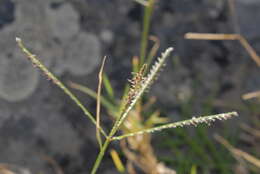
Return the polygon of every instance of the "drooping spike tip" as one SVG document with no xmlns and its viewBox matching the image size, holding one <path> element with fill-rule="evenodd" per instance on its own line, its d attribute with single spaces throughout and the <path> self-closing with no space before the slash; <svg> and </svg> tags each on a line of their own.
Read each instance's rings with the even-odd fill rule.
<svg viewBox="0 0 260 174">
<path fill-rule="evenodd" d="M 21 38 L 17 37 L 15 38 L 16 42 L 21 42 Z"/>
</svg>

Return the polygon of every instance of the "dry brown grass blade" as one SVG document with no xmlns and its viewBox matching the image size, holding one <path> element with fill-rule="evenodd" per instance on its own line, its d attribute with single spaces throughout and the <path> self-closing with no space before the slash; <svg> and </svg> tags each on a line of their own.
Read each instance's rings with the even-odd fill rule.
<svg viewBox="0 0 260 174">
<path fill-rule="evenodd" d="M 247 132 L 255 137 L 260 138 L 260 130 L 259 130 L 252 128 L 246 124 L 244 123 L 243 122 L 240 126 L 241 128 Z"/>
<path fill-rule="evenodd" d="M 127 156 L 128 160 L 129 160 L 134 163 L 136 162 L 138 158 L 137 159 L 136 155 L 127 148 L 127 144 L 126 140 L 122 140 L 121 142 L 120 140 L 120 146 L 125 155 Z"/>
<path fill-rule="evenodd" d="M 253 92 L 247 93 L 242 95 L 242 97 L 244 100 L 248 100 L 254 98 L 260 97 L 260 91 L 255 91 Z"/>
<path fill-rule="evenodd" d="M 31 173 L 28 169 L 21 166 L 7 163 L 0 163 L 0 174 L 31 174 Z"/>
<path fill-rule="evenodd" d="M 127 164 L 127 170 L 129 174 L 137 174 L 134 168 L 133 163 L 128 161 Z"/>
<path fill-rule="evenodd" d="M 146 63 L 148 66 L 148 67 L 150 66 L 153 59 L 156 55 L 160 46 L 160 41 L 158 37 L 154 36 L 149 36 L 149 39 L 154 42 L 154 44 L 151 49 L 147 57 L 147 59 Z"/>
<path fill-rule="evenodd" d="M 8 165 L 4 164 L 0 164 L 0 174 L 16 174 L 8 169 Z"/>
<path fill-rule="evenodd" d="M 184 37 L 187 39 L 200 40 L 238 40 L 238 34 L 222 34 L 206 33 L 186 33 Z"/>
<path fill-rule="evenodd" d="M 215 135 L 214 138 L 223 145 L 235 156 L 237 160 L 237 157 L 242 158 L 255 166 L 259 168 L 260 168 L 260 160 L 253 156 L 239 149 L 232 146 L 227 140 L 222 137 L 218 135 Z"/>
<path fill-rule="evenodd" d="M 167 167 L 162 163 L 158 163 L 157 165 L 157 169 L 159 174 L 176 174 L 176 171 L 173 170 Z"/>
<path fill-rule="evenodd" d="M 129 138 L 131 139 L 125 140 L 120 141 L 120 145 L 123 151 L 127 158 L 130 163 L 135 165 L 141 169 L 144 173 L 151 174 L 159 174 L 157 170 L 156 171 L 157 162 L 156 158 L 154 156 L 151 146 L 148 142 L 148 141 L 151 141 L 145 138 L 146 139 L 142 139 L 142 141 L 136 141 L 135 137 L 134 139 Z M 148 135 L 149 139 L 151 138 Z M 149 163 L 146 162 L 149 161 Z M 129 144 L 129 148 L 128 146 Z"/>
<path fill-rule="evenodd" d="M 151 50 L 151 51 L 150 55 L 151 53 L 154 57 L 155 56 L 160 46 L 160 41 L 158 37 L 152 35 L 148 37 L 150 38 L 149 39 L 154 42 L 154 44 Z"/>
<path fill-rule="evenodd" d="M 102 146 L 102 141 L 100 133 L 100 115 L 101 99 L 101 94 L 102 84 L 103 72 L 104 66 L 106 59 L 106 55 L 103 59 L 102 63 L 98 76 L 99 81 L 98 83 L 97 98 L 96 115 L 96 137 L 98 142 L 100 146 L 101 149 Z"/>
<path fill-rule="evenodd" d="M 250 56 L 255 62 L 260 68 L 260 58 L 252 47 L 248 42 L 242 35 L 236 34 L 223 34 L 205 33 L 186 33 L 184 37 L 187 39 L 204 40 L 238 40 L 240 43 L 246 50 Z"/>
<path fill-rule="evenodd" d="M 240 35 L 238 36 L 240 36 L 239 39 L 239 40 L 241 44 L 247 51 L 251 57 L 256 63 L 259 67 L 260 65 L 260 58 L 252 47 L 244 37 Z"/>
</svg>

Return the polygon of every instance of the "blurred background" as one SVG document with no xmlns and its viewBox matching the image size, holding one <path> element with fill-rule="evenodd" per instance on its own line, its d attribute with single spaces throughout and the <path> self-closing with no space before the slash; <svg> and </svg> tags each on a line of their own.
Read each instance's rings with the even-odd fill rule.
<svg viewBox="0 0 260 174">
<path fill-rule="evenodd" d="M 33 173 L 50 174 L 60 172 L 67 174 L 74 174 L 89 173 L 99 150 L 95 135 L 95 128 L 76 105 L 59 89 L 36 69 L 31 64 L 20 51 L 15 41 L 16 36 L 20 37 L 28 48 L 39 57 L 44 64 L 66 84 L 72 81 L 96 90 L 98 81 L 98 72 L 103 56 L 108 55 L 105 70 L 114 89 L 116 98 L 120 98 L 123 92 L 125 84 L 131 76 L 132 56 L 140 56 L 140 47 L 142 32 L 144 5 L 132 0 L 0 0 L 0 163 L 0 174 L 2 165 L 12 167 L 18 173 Z M 159 53 L 172 45 L 175 49 L 162 73 L 147 95 L 156 97 L 156 102 L 153 107 L 160 109 L 161 115 L 166 116 L 170 121 L 185 120 L 193 116 L 213 114 L 235 110 L 239 112 L 240 117 L 228 121 L 215 123 L 210 126 L 203 126 L 177 129 L 164 131 L 153 135 L 152 143 L 157 159 L 170 168 L 181 174 L 193 173 L 214 174 L 224 174 L 235 173 L 240 174 L 259 173 L 260 141 L 260 105 L 257 93 L 251 97 L 243 99 L 242 95 L 260 90 L 260 68 L 245 48 L 237 41 L 228 41 L 188 40 L 184 38 L 186 32 L 209 33 L 236 33 L 246 38 L 256 53 L 260 53 L 260 0 L 157 0 L 154 5 L 151 20 L 149 35 L 156 36 L 160 43 Z M 106 174 L 119 173 L 114 164 L 108 152 L 98 173 Z M 96 101 L 80 91 L 71 89 L 91 111 L 95 113 Z M 102 109 L 102 123 L 106 129 L 111 128 L 111 121 L 105 109 Z M 232 147 L 223 145 L 223 141 L 213 138 L 217 134 L 225 138 Z M 124 164 L 127 160 L 121 153 L 117 143 L 113 143 L 111 147 L 117 149 Z M 243 156 L 244 152 L 251 157 L 252 161 Z"/>
</svg>

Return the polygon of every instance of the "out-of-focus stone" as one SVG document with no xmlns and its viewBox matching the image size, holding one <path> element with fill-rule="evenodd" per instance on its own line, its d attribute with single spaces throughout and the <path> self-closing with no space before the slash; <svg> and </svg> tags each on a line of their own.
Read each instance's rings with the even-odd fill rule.
<svg viewBox="0 0 260 174">
<path fill-rule="evenodd" d="M 15 37 L 20 37 L 24 42 L 28 48 L 32 51 L 38 56 L 45 66 L 50 67 L 54 59 L 57 55 L 57 51 L 52 50 L 51 36 L 50 35 L 49 28 L 46 21 L 46 14 L 43 1 L 36 0 L 36 2 L 27 3 L 29 2 L 25 0 L 19 0 L 16 4 L 16 8 L 15 17 L 16 19 L 12 26 L 14 28 L 15 32 Z"/>
<path fill-rule="evenodd" d="M 255 21 L 260 18 L 260 1 L 256 0 L 239 0 L 235 5 L 236 9 L 239 26 L 243 35 L 247 37 L 258 37 L 260 34 L 260 29 L 259 31 L 260 26 L 258 22 Z"/>
<path fill-rule="evenodd" d="M 220 81 L 219 78 L 221 70 L 217 64 L 215 62 L 207 53 L 203 53 L 200 58 L 199 60 L 194 62 L 194 66 L 195 70 L 197 73 L 198 80 L 202 83 L 204 89 L 205 89 L 204 93 L 205 91 L 209 92 L 209 95 L 212 91 L 216 90 L 215 88 L 219 85 Z"/>
<path fill-rule="evenodd" d="M 106 43 L 111 43 L 114 39 L 114 35 L 112 31 L 108 30 L 103 30 L 102 32 L 101 30 L 100 37 L 102 40 L 103 41 Z"/>
<path fill-rule="evenodd" d="M 173 107 L 180 104 L 185 103 L 190 100 L 190 99 L 193 95 L 192 83 L 191 78 L 190 78 L 188 69 L 181 64 L 182 63 L 178 63 L 175 65 L 171 65 L 170 63 L 166 66 L 165 70 L 166 72 L 163 71 L 160 75 L 157 84 L 155 81 L 154 87 L 152 87 L 153 92 L 150 93 L 152 93 L 158 97 L 159 101 L 163 103 L 165 106 L 169 106 Z M 180 57 L 176 57 L 173 59 L 177 59 Z M 171 75 L 166 75 L 169 74 Z M 170 76 L 171 78 L 168 77 Z"/>
<path fill-rule="evenodd" d="M 90 33 L 86 33 L 82 32 L 68 42 L 66 47 L 65 50 L 65 61 L 67 70 L 71 73 L 75 75 L 83 75 L 87 74 L 91 72 L 99 65 L 101 58 L 101 47 L 100 42 L 96 36 Z"/>
<path fill-rule="evenodd" d="M 28 60 L 26 60 L 25 55 L 21 53 L 16 44 L 15 39 L 15 32 L 10 28 L 5 28 L 5 31 L 0 32 L 0 39 L 1 37 L 0 43 L 2 51 L 0 53 L 0 97 L 8 101 L 13 102 L 22 100 L 28 97 L 34 91 L 37 86 L 39 77 L 39 73 L 35 70 Z"/>
<path fill-rule="evenodd" d="M 52 34 L 54 38 L 57 38 L 63 41 L 67 41 L 68 39 L 72 37 L 79 32 L 79 16 L 75 10 L 70 4 L 66 3 L 67 4 L 63 4 L 56 8 L 55 9 L 49 8 L 45 9 L 47 10 L 47 18 L 50 28 Z"/>
<path fill-rule="evenodd" d="M 244 4 L 252 4 L 252 5 L 256 4 L 260 4 L 259 0 L 235 0 L 238 2 Z"/>
<path fill-rule="evenodd" d="M 224 4 L 227 2 L 224 0 L 217 0 L 219 1 L 211 0 L 207 0 L 209 1 L 205 1 L 207 7 L 208 8 L 204 10 L 207 10 L 208 13 L 211 18 L 216 19 L 218 16 L 219 18 L 219 16 L 224 8 Z"/>
<path fill-rule="evenodd" d="M 13 22 L 14 18 L 15 5 L 14 4 L 11 0 L 1 0 L 0 3 L 0 28 L 1 28 L 5 25 L 10 23 Z"/>
</svg>

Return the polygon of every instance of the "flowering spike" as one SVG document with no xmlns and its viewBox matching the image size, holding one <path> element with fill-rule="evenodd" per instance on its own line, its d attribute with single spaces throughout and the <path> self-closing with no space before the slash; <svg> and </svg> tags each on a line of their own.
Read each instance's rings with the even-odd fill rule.
<svg viewBox="0 0 260 174">
<path fill-rule="evenodd" d="M 238 113 L 236 112 L 230 112 L 228 113 L 224 113 L 215 115 L 205 116 L 196 117 L 192 117 L 192 119 L 171 123 L 156 127 L 148 129 L 145 129 L 137 132 L 126 134 L 121 136 L 113 137 L 112 140 L 120 140 L 127 137 L 134 136 L 146 133 L 152 133 L 156 131 L 160 131 L 164 129 L 181 127 L 186 126 L 192 125 L 196 126 L 201 123 L 205 123 L 208 125 L 209 125 L 217 120 L 226 120 L 238 115 Z"/>
</svg>

